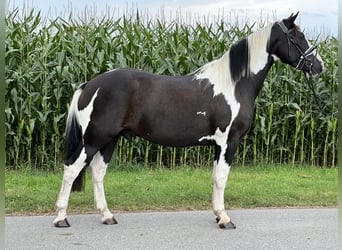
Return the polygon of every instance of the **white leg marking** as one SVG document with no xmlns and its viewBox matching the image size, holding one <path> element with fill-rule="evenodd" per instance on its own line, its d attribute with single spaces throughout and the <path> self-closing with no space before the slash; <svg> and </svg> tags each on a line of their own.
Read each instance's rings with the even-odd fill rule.
<svg viewBox="0 0 342 250">
<path fill-rule="evenodd" d="M 56 203 L 57 211 L 58 213 L 57 217 L 54 221 L 55 224 L 60 221 L 63 221 L 67 216 L 67 212 L 68 202 L 73 182 L 76 178 L 85 165 L 86 156 L 85 149 L 83 148 L 78 158 L 72 165 L 68 166 L 64 166 L 64 170 L 63 179 L 60 192 Z"/>
<path fill-rule="evenodd" d="M 222 225 L 229 223 L 230 219 L 227 214 L 224 207 L 224 192 L 226 185 L 230 168 L 229 164 L 225 160 L 225 155 L 227 148 L 227 144 L 230 128 L 237 115 L 239 111 L 239 104 L 238 102 L 234 109 L 231 105 L 232 115 L 233 113 L 232 119 L 230 123 L 224 132 L 217 128 L 214 135 L 205 136 L 200 138 L 199 141 L 206 140 L 214 140 L 221 150 L 218 162 L 216 161 L 214 162 L 213 175 L 213 182 L 214 180 L 213 189 L 213 195 L 212 199 L 214 214 L 220 218 L 219 224 Z"/>
<path fill-rule="evenodd" d="M 105 197 L 104 187 L 103 183 L 104 177 L 106 173 L 107 165 L 104 161 L 102 156 L 100 152 L 96 153 L 93 159 L 90 164 L 92 173 L 92 178 L 94 190 L 94 195 L 96 207 L 100 210 L 102 217 L 102 221 L 103 223 L 109 220 L 109 221 L 113 219 L 113 214 L 109 211 L 107 207 L 107 203 Z"/>
<path fill-rule="evenodd" d="M 219 224 L 225 224 L 230 222 L 230 219 L 227 214 L 225 210 L 224 203 L 224 193 L 228 177 L 230 171 L 230 167 L 220 155 L 220 158 L 218 162 L 216 161 L 214 162 L 213 175 L 213 194 L 212 198 L 213 208 L 214 214 L 220 218 Z"/>
<path fill-rule="evenodd" d="M 225 224 L 230 222 L 230 219 L 227 214 L 224 207 L 224 192 L 226 185 L 230 168 L 229 164 L 225 160 L 225 155 L 227 148 L 227 143 L 229 127 L 225 132 L 221 132 L 219 128 L 218 128 L 213 136 L 208 136 L 200 138 L 200 141 L 205 139 L 208 140 L 214 140 L 221 150 L 220 155 L 218 161 L 214 161 L 213 174 L 213 192 L 212 201 L 214 214 L 220 218 L 219 224 Z"/>
<path fill-rule="evenodd" d="M 229 136 L 230 129 L 240 110 L 240 105 L 235 96 L 235 90 L 236 84 L 233 80 L 229 71 L 230 63 L 229 52 L 227 52 L 219 59 L 205 65 L 201 68 L 195 76 L 196 80 L 207 79 L 213 85 L 214 97 L 222 93 L 231 110 L 231 121 L 222 132 L 218 126 L 213 135 L 209 135 L 199 138 L 199 141 L 206 140 L 213 140 L 220 147 L 221 151 L 218 162 L 214 161 L 213 177 L 214 181 L 213 194 L 213 208 L 214 212 L 220 219 L 219 224 L 225 224 L 230 222 L 230 219 L 225 211 L 224 204 L 224 191 L 228 177 L 230 167 L 225 160 L 225 155 L 227 148 L 228 134 Z M 257 70 L 261 67 L 261 63 L 257 60 L 255 67 L 252 69 Z M 246 72 L 242 72 L 243 76 Z M 198 115 L 202 113 L 197 112 Z M 266 44 L 265 49 L 266 51 Z"/>
</svg>

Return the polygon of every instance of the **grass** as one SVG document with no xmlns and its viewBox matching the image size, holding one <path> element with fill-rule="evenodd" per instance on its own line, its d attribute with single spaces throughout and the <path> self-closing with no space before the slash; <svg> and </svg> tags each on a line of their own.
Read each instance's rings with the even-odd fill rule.
<svg viewBox="0 0 342 250">
<path fill-rule="evenodd" d="M 236 167 L 231 170 L 225 194 L 226 208 L 284 207 L 337 206 L 337 168 L 294 167 L 286 165 L 278 166 L 256 167 Z M 187 167 L 174 169 L 149 169 L 143 167 L 128 171 L 116 170 L 107 172 L 105 183 L 105 188 L 108 205 L 112 211 L 153 210 L 178 210 L 211 209 L 211 196 L 212 190 L 211 169 L 195 169 Z M 29 171 L 7 171 L 5 183 L 5 208 L 6 214 L 42 214 L 55 212 L 54 204 L 60 188 L 62 173 L 53 173 L 35 172 Z M 81 193 L 72 193 L 69 205 L 69 212 L 94 212 L 93 193 L 90 175 L 88 171 L 85 192 Z"/>
</svg>

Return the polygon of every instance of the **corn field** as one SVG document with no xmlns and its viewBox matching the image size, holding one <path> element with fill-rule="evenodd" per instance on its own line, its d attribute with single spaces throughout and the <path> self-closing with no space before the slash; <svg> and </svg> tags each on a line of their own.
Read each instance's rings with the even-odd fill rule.
<svg viewBox="0 0 342 250">
<path fill-rule="evenodd" d="M 159 74 L 176 75 L 184 75 L 221 56 L 235 42 L 245 37 L 257 28 L 258 24 L 250 25 L 239 25 L 220 20 L 211 23 L 178 21 L 167 22 L 161 18 L 153 18 L 135 13 L 116 18 L 89 16 L 85 18 L 57 18 L 48 20 L 32 9 L 22 16 L 17 9 L 6 13 L 6 53 L 5 57 L 7 90 L 6 95 L 6 161 L 8 168 L 15 169 L 23 165 L 38 169 L 53 170 L 60 168 L 63 158 L 64 133 L 68 107 L 74 91 L 79 84 L 89 80 L 99 74 L 118 67 L 131 67 Z M 317 104 L 301 72 L 277 62 L 272 68 L 256 101 L 254 121 L 252 129 L 240 145 L 235 157 L 235 163 L 240 164 L 273 163 L 306 164 L 318 166 L 332 166 L 336 165 L 337 139 L 337 38 L 328 37 L 320 42 L 318 50 L 325 63 L 325 72 L 318 77 L 313 78 L 314 84 L 323 112 Z M 119 165 L 140 164 L 162 167 L 172 167 L 185 164 L 196 167 L 211 165 L 213 157 L 213 147 L 168 148 L 152 144 L 136 137 L 131 142 L 121 138 L 118 144 L 112 161 Z"/>
</svg>

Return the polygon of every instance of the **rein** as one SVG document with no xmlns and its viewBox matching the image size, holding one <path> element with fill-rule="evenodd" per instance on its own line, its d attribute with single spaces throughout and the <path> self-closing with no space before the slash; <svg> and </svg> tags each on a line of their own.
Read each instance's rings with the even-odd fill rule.
<svg viewBox="0 0 342 250">
<path fill-rule="evenodd" d="M 326 115 L 330 115 L 329 114 L 325 112 L 322 106 L 318 96 L 313 85 L 312 76 L 312 70 L 313 64 L 312 60 L 308 58 L 309 56 L 314 54 L 317 47 L 317 45 L 315 46 L 310 46 L 304 53 L 302 50 L 298 45 L 292 38 L 290 33 L 292 29 L 289 30 L 285 25 L 283 21 L 277 23 L 280 27 L 284 33 L 287 39 L 288 45 L 288 57 L 290 58 L 291 54 L 290 45 L 292 44 L 301 55 L 299 60 L 295 68 L 300 71 L 304 73 L 305 80 L 313 94 L 316 103 L 319 108 L 320 111 Z M 309 68 L 310 78 L 308 78 L 307 74 L 303 69 L 304 65 L 305 65 Z"/>
<path fill-rule="evenodd" d="M 309 87 L 313 94 L 314 98 L 314 99 L 316 103 L 319 108 L 320 111 L 327 116 L 330 114 L 326 112 L 325 111 L 322 106 L 320 100 L 320 99 L 317 95 L 317 94 L 313 85 L 312 77 L 311 75 L 309 79 L 307 75 L 304 71 L 302 71 L 304 75 L 306 81 Z"/>
</svg>

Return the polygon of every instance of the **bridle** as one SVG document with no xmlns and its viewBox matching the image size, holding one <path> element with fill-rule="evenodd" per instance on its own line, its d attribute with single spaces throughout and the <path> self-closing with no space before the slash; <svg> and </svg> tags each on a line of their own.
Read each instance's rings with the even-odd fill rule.
<svg viewBox="0 0 342 250">
<path fill-rule="evenodd" d="M 312 72 L 313 62 L 309 57 L 309 56 L 314 54 L 314 53 L 318 54 L 316 50 L 317 46 L 309 46 L 309 47 L 304 53 L 303 51 L 292 37 L 291 32 L 294 29 L 288 29 L 285 25 L 283 21 L 279 21 L 281 22 L 277 22 L 277 23 L 284 33 L 286 37 L 288 45 L 288 57 L 290 60 L 291 52 L 291 44 L 293 45 L 300 54 L 301 55 L 297 64 L 295 68 L 303 72 L 307 83 L 309 87 L 313 93 L 315 101 L 319 108 L 323 113 L 327 114 L 323 109 L 320 102 L 313 85 L 312 80 Z M 304 66 L 307 66 L 309 68 L 310 80 L 308 77 L 306 73 L 303 69 Z"/>
<path fill-rule="evenodd" d="M 288 57 L 290 60 L 291 52 L 291 44 L 293 45 L 300 54 L 301 55 L 297 64 L 295 68 L 302 71 L 304 66 L 308 66 L 310 75 L 312 75 L 312 71 L 313 63 L 309 56 L 315 54 L 313 53 L 317 53 L 316 50 L 317 46 L 310 46 L 304 53 L 303 51 L 292 37 L 291 33 L 292 29 L 288 29 L 285 25 L 283 21 L 279 22 L 277 22 L 277 23 L 284 33 L 286 37 L 288 44 Z"/>
</svg>

